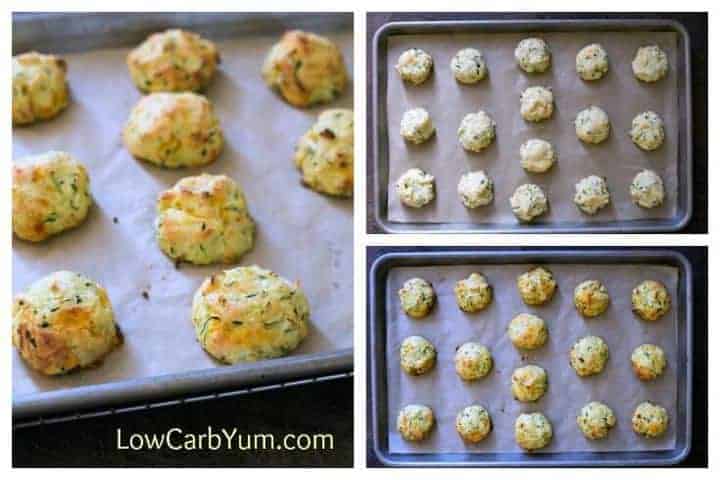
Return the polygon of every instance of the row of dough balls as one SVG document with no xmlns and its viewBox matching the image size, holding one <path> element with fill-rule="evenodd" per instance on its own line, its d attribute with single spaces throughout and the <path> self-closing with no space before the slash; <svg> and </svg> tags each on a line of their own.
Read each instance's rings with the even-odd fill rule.
<svg viewBox="0 0 720 480">
<path fill-rule="evenodd" d="M 666 54 L 657 44 L 639 47 L 631 64 L 634 75 L 638 80 L 645 82 L 656 82 L 665 77 L 669 69 L 668 59 Z M 533 74 L 546 72 L 551 67 L 552 55 L 548 45 L 542 38 L 527 38 L 519 42 L 515 50 L 514 55 L 518 67 L 527 73 Z M 474 84 L 482 80 L 487 76 L 488 68 L 485 58 L 481 50 L 474 48 L 465 48 L 458 51 L 451 61 L 450 68 L 456 80 L 464 84 Z M 430 54 L 419 48 L 411 48 L 401 54 L 395 67 L 402 80 L 414 85 L 420 85 L 428 79 L 433 69 L 434 62 Z M 609 55 L 602 45 L 594 43 L 582 48 L 576 55 L 576 71 L 580 78 L 587 81 L 595 81 L 603 78 L 609 69 Z"/>
<path fill-rule="evenodd" d="M 219 361 L 228 364 L 254 361 L 286 355 L 297 347 L 307 335 L 310 310 L 307 298 L 297 282 L 291 282 L 271 271 L 257 266 L 242 266 L 214 274 L 206 279 L 194 295 L 191 316 L 197 339 L 205 351 Z M 59 375 L 99 364 L 110 352 L 123 343 L 123 337 L 115 321 L 113 310 L 107 291 L 99 284 L 82 274 L 60 270 L 37 281 L 15 297 L 12 309 L 12 342 L 25 362 L 33 369 L 47 375 Z"/>
<path fill-rule="evenodd" d="M 645 280 L 633 288 L 631 295 L 632 311 L 642 319 L 650 322 L 657 321 L 669 311 L 671 306 L 671 298 L 667 289 L 661 282 L 653 280 Z M 543 267 L 536 267 L 518 276 L 516 284 L 520 297 L 527 306 L 541 306 L 551 301 L 557 289 L 557 283 L 551 271 Z M 424 279 L 416 277 L 407 280 L 398 291 L 400 305 L 406 315 L 419 320 L 429 315 L 436 303 L 437 296 L 431 283 Z M 475 313 L 484 310 L 493 300 L 493 289 L 483 274 L 475 272 L 467 278 L 459 280 L 455 285 L 454 292 L 458 307 L 464 312 Z M 575 287 L 573 301 L 578 313 L 587 318 L 597 317 L 606 311 L 610 302 L 610 296 L 607 288 L 599 280 L 586 280 Z M 533 337 L 540 338 L 544 328 L 533 327 Z M 537 348 L 530 345 L 518 345 L 524 348 Z M 524 326 L 519 330 L 525 332 L 528 327 Z M 519 337 L 528 336 L 527 331 Z M 526 325 L 524 319 L 520 325 Z"/>
<path fill-rule="evenodd" d="M 403 205 L 413 208 L 421 208 L 433 201 L 435 197 L 435 177 L 419 168 L 411 168 L 399 177 L 395 185 L 397 194 Z M 494 183 L 485 171 L 479 170 L 463 174 L 458 183 L 457 191 L 461 202 L 467 209 L 474 209 L 491 204 L 494 199 Z M 514 192 L 509 201 L 513 213 L 521 222 L 530 222 L 548 211 L 549 201 L 545 191 L 538 184 L 521 184 Z M 582 212 L 589 215 L 594 215 L 610 204 L 611 195 L 605 178 L 597 175 L 591 175 L 580 180 L 575 186 L 573 201 Z M 665 190 L 662 178 L 654 170 L 645 169 L 636 174 L 629 188 L 632 200 L 637 206 L 648 209 L 662 206 L 665 196 Z"/>
<path fill-rule="evenodd" d="M 538 450 L 549 445 L 553 437 L 552 423 L 541 412 L 521 413 L 516 419 L 514 426 L 514 435 L 517 445 L 528 451 Z M 429 437 L 436 423 L 433 410 L 426 405 L 410 404 L 401 409 L 397 417 L 396 428 L 406 441 L 421 441 Z M 599 440 L 605 438 L 616 425 L 617 420 L 611 408 L 605 404 L 593 400 L 581 409 L 576 419 L 577 427 L 588 440 Z M 456 431 L 465 442 L 473 444 L 483 441 L 493 431 L 493 423 L 489 411 L 482 405 L 474 404 L 462 409 L 457 415 L 455 423 Z M 631 420 L 633 431 L 646 438 L 654 438 L 663 435 L 667 429 L 670 420 L 666 408 L 645 400 L 636 407 Z"/>
<path fill-rule="evenodd" d="M 585 377 L 600 374 L 605 368 L 609 355 L 609 347 L 602 338 L 595 336 L 587 336 L 577 340 L 569 351 L 570 365 L 579 377 Z M 487 376 L 493 368 L 494 361 L 489 349 L 478 342 L 466 342 L 456 349 L 454 363 L 456 372 L 461 379 L 469 382 L 478 380 Z M 432 342 L 422 336 L 415 335 L 404 338 L 400 348 L 400 366 L 409 375 L 418 376 L 430 372 L 436 364 L 437 351 Z M 538 349 L 546 343 L 549 335 L 545 322 L 535 315 L 524 313 L 515 317 L 508 326 L 507 331 L 508 336 L 515 347 L 524 351 Z M 536 365 L 528 365 L 516 369 L 512 375 L 512 392 L 515 399 L 522 402 L 535 402 L 546 393 L 548 382 L 547 372 L 541 367 Z M 633 370 L 639 379 L 649 381 L 656 379 L 663 374 L 666 366 L 665 354 L 661 347 L 653 344 L 642 344 L 633 350 L 630 359 Z"/>
<path fill-rule="evenodd" d="M 226 175 L 203 175 L 183 178 L 171 189 L 160 194 L 157 203 L 158 219 L 156 225 L 158 243 L 164 252 L 174 259 L 199 264 L 236 261 L 253 246 L 255 229 L 242 188 Z M 18 160 L 13 167 L 13 232 L 21 239 L 37 242 L 82 224 L 93 202 L 90 189 L 90 179 L 85 167 L 66 152 L 52 151 Z M 215 156 L 222 145 L 222 134 L 218 126 L 208 126 L 208 141 L 201 146 L 187 147 L 198 139 L 194 129 L 167 128 L 169 124 L 179 126 L 187 117 L 200 121 L 198 114 L 208 114 L 207 100 L 192 93 L 174 94 L 160 93 L 145 97 L 132 115 L 126 131 L 126 142 L 133 153 L 179 166 L 177 160 L 189 160 L 190 150 L 204 157 Z M 330 195 L 351 196 L 353 187 L 353 115 L 351 110 L 331 109 L 321 113 L 316 123 L 300 140 L 294 154 L 295 165 L 301 170 L 303 183 L 316 191 Z M 163 108 L 169 108 L 163 118 L 153 118 Z M 177 147 L 173 156 L 167 154 L 169 144 Z M 177 144 L 179 132 L 184 131 L 188 134 Z M 174 95 L 178 97 L 162 99 L 157 96 Z M 161 152 L 162 157 L 155 157 L 151 152 Z"/>
<path fill-rule="evenodd" d="M 299 108 L 332 101 L 346 89 L 348 76 L 340 49 L 328 38 L 307 32 L 293 30 L 285 33 L 279 42 L 271 48 L 262 66 L 262 76 L 266 83 L 289 103 Z M 213 42 L 194 33 L 176 29 L 170 29 L 150 36 L 127 56 L 127 64 L 132 81 L 142 93 L 163 92 L 197 92 L 205 90 L 215 76 L 220 57 L 217 47 Z M 56 56 L 30 52 L 13 57 L 12 116 L 14 125 L 24 125 L 53 118 L 68 106 L 70 97 L 66 80 L 67 62 Z"/>
<path fill-rule="evenodd" d="M 496 135 L 496 122 L 485 112 L 481 110 L 476 113 L 470 113 L 464 116 L 457 131 L 459 143 L 466 151 L 479 152 L 490 146 L 494 142 Z M 645 151 L 657 150 L 664 142 L 665 136 L 664 123 L 660 115 L 653 111 L 646 111 L 634 116 L 628 134 L 636 146 Z M 577 114 L 574 122 L 576 137 L 587 144 L 600 144 L 609 137 L 611 126 L 607 113 L 598 106 L 592 105 Z M 435 127 L 428 111 L 423 108 L 413 108 L 403 114 L 400 125 L 400 133 L 406 142 L 418 145 L 430 139 L 435 134 Z M 552 91 L 544 87 L 530 87 L 521 94 L 521 115 L 528 121 L 538 122 L 550 118 L 554 110 L 554 103 Z M 538 170 L 531 170 L 539 173 L 546 171 L 553 165 L 541 163 Z M 545 156 L 553 155 L 552 160 L 554 160 L 554 150 L 551 146 L 549 151 L 544 152 Z"/>
</svg>

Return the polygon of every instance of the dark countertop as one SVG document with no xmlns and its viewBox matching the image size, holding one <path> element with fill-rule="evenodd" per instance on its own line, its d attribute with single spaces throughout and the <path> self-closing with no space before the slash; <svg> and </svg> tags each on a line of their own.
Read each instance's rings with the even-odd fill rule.
<svg viewBox="0 0 720 480">
<path fill-rule="evenodd" d="M 91 466 L 297 466 L 352 467 L 353 458 L 353 377 L 345 378 L 194 403 L 18 429 L 13 431 L 13 467 L 61 466 L 66 467 Z M 137 452 L 116 449 L 116 429 L 121 428 L 125 439 L 132 433 L 161 434 L 174 427 L 198 434 L 207 432 L 209 425 L 215 430 L 235 427 L 243 434 L 273 434 L 277 438 L 289 433 L 298 434 L 331 433 L 334 437 L 334 449 L 309 451 L 256 451 L 227 450 L 175 451 L 167 449 Z"/>
<path fill-rule="evenodd" d="M 371 68 L 372 37 L 383 24 L 393 21 L 473 20 L 512 19 L 603 18 L 609 19 L 626 18 L 665 18 L 678 20 L 686 27 L 690 35 L 692 60 L 692 86 L 694 170 L 694 207 L 693 214 L 686 228 L 678 233 L 708 233 L 707 213 L 708 209 L 707 191 L 708 155 L 707 124 L 708 73 L 707 60 L 708 23 L 706 13 L 625 13 L 621 14 L 609 13 L 506 13 L 426 13 L 415 12 L 411 13 L 367 13 L 367 91 L 372 92 L 373 78 Z M 384 233 L 374 220 L 374 199 L 373 192 L 374 166 L 372 138 L 373 124 L 370 112 L 372 112 L 372 98 L 368 93 L 367 102 L 367 213 L 366 224 L 368 233 Z"/>
<path fill-rule="evenodd" d="M 693 414 L 692 437 L 690 453 L 684 461 L 673 467 L 708 467 L 708 461 L 708 339 L 708 318 L 707 311 L 708 299 L 707 276 L 707 247 L 662 247 L 665 249 L 678 251 L 686 255 L 693 266 L 694 302 L 693 350 L 694 354 Z M 463 247 L 368 247 L 366 265 L 369 283 L 370 279 L 370 269 L 375 259 L 384 253 L 435 251 L 502 250 L 502 247 L 473 248 Z M 371 415 L 370 400 L 367 404 L 367 467 L 383 467 L 373 452 L 372 444 Z M 367 384 L 368 400 L 372 394 L 370 380 L 368 375 Z M 366 364 L 370 365 L 370 348 L 367 348 Z M 368 317 L 366 331 L 370 339 L 370 323 Z M 582 247 L 589 250 L 596 249 L 599 247 Z M 529 247 L 533 249 L 542 249 L 548 247 Z M 367 311 L 370 312 L 369 298 L 367 304 Z"/>
</svg>

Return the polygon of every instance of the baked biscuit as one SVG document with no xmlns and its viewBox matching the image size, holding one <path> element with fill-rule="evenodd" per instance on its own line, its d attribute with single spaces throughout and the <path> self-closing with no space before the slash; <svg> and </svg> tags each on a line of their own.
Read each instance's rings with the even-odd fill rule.
<svg viewBox="0 0 720 480">
<path fill-rule="evenodd" d="M 214 77 L 220 58 L 216 45 L 212 42 L 194 33 L 178 29 L 170 29 L 149 36 L 143 43 L 129 53 L 126 60 L 132 80 L 141 92 L 170 92 L 199 91 L 205 88 Z"/>
<path fill-rule="evenodd" d="M 548 445 L 552 439 L 553 433 L 552 426 L 548 419 L 541 413 L 536 412 L 534 413 L 525 413 L 518 416 L 515 423 L 515 439 L 517 444 L 522 448 L 529 451 L 539 449 Z"/>
<path fill-rule="evenodd" d="M 214 161 L 221 153 L 224 143 L 223 134 L 211 103 L 205 97 L 192 93 L 153 93 L 142 98 L 132 110 L 123 133 L 124 143 L 131 154 L 138 158 L 163 167 L 174 168 L 206 165 Z"/>
<path fill-rule="evenodd" d="M 494 200 L 494 183 L 484 170 L 478 170 L 465 173 L 461 177 L 458 183 L 457 191 L 463 205 L 467 208 L 472 209 L 488 205 Z"/>
<path fill-rule="evenodd" d="M 543 39 L 537 38 L 528 38 L 519 42 L 514 52 L 515 59 L 519 67 L 527 73 L 542 73 L 549 69 L 551 64 L 551 53 L 549 47 Z"/>
<path fill-rule="evenodd" d="M 654 438 L 663 435 L 667 429 L 669 421 L 667 410 L 662 406 L 645 401 L 637 406 L 632 418 L 632 428 L 638 434 L 648 438 Z"/>
<path fill-rule="evenodd" d="M 21 239 L 37 242 L 68 229 L 78 226 L 84 221 L 93 202 L 90 194 L 89 177 L 85 167 L 66 152 L 51 151 L 40 155 L 20 159 L 13 167 L 12 204 L 12 224 L 15 235 Z"/>
<path fill-rule="evenodd" d="M 458 51 L 453 58 L 450 66 L 454 76 L 457 81 L 463 84 L 474 84 L 486 77 L 487 67 L 483 55 L 480 50 L 473 48 L 465 48 Z"/>
<path fill-rule="evenodd" d="M 615 426 L 617 421 L 611 408 L 601 402 L 593 401 L 584 406 L 581 411 L 576 420 L 579 428 L 585 437 L 592 440 L 597 440 L 607 437 L 611 429 Z"/>
<path fill-rule="evenodd" d="M 602 45 L 596 43 L 585 46 L 581 49 L 576 56 L 576 71 L 582 80 L 591 81 L 601 79 L 607 73 L 609 66 L 608 54 Z"/>
<path fill-rule="evenodd" d="M 522 313 L 513 318 L 510 323 L 507 330 L 508 336 L 515 347 L 528 350 L 536 349 L 541 347 L 546 343 L 548 336 L 548 331 L 546 326 L 544 320 L 537 316 L 527 313 Z"/>
<path fill-rule="evenodd" d="M 41 120 L 46 120 L 54 117 L 67 107 L 69 103 L 69 94 L 66 79 L 67 64 L 64 60 L 53 55 L 46 55 L 35 52 L 29 52 L 12 57 L 12 119 L 13 125 L 26 125 Z"/>
<path fill-rule="evenodd" d="M 402 175 L 396 182 L 396 189 L 399 199 L 405 206 L 413 208 L 420 208 L 431 202 L 435 197 L 435 181 L 434 176 L 417 168 L 411 168 Z"/>
<path fill-rule="evenodd" d="M 515 369 L 511 378 L 511 390 L 514 398 L 519 401 L 524 402 L 534 402 L 541 398 L 547 392 L 548 386 L 548 379 L 547 372 L 543 368 L 536 365 L 526 365 L 526 366 Z"/>
<path fill-rule="evenodd" d="M 341 51 L 329 38 L 296 29 L 285 33 L 279 42 L 272 47 L 262 66 L 262 75 L 266 84 L 276 91 L 290 104 L 297 107 L 304 107 L 332 101 L 344 91 L 348 80 L 348 76 Z"/>
<path fill-rule="evenodd" d="M 645 169 L 640 172 L 634 177 L 629 189 L 632 200 L 638 206 L 644 208 L 655 208 L 660 206 L 664 203 L 665 193 L 664 184 L 662 179 L 654 170 Z"/>
<path fill-rule="evenodd" d="M 434 367 L 437 354 L 435 348 L 431 342 L 425 338 L 420 336 L 410 336 L 403 340 L 400 349 L 401 368 L 410 375 L 421 375 L 427 373 Z"/>
<path fill-rule="evenodd" d="M 664 123 L 661 117 L 656 113 L 652 111 L 647 111 L 637 115 L 633 120 L 629 134 L 635 144 L 640 148 L 646 151 L 653 151 L 660 147 L 664 142 L 665 135 L 664 128 Z"/>
<path fill-rule="evenodd" d="M 636 78 L 644 82 L 655 82 L 663 78 L 667 74 L 669 67 L 667 55 L 658 45 L 639 47 L 632 62 L 632 69 Z"/>
<path fill-rule="evenodd" d="M 577 137 L 582 141 L 589 144 L 598 144 L 604 141 L 609 137 L 610 131 L 610 123 L 609 118 L 606 112 L 597 106 L 592 105 L 587 108 L 579 112 L 576 117 L 574 123 Z"/>
<path fill-rule="evenodd" d="M 480 379 L 488 375 L 493 366 L 493 359 L 489 350 L 482 344 L 475 342 L 468 342 L 457 348 L 454 359 L 456 372 L 460 378 L 466 381 L 472 381 Z"/>
<path fill-rule="evenodd" d="M 548 211 L 548 200 L 542 188 L 535 184 L 523 184 L 518 187 L 510 198 L 509 201 L 512 211 L 518 220 L 528 223 L 533 221 L 538 217 L 544 214 Z"/>
<path fill-rule="evenodd" d="M 525 89 L 521 95 L 521 116 L 526 120 L 532 122 L 539 122 L 547 119 L 552 116 L 554 109 L 554 97 L 551 89 L 540 86 L 533 86 Z"/>
<path fill-rule="evenodd" d="M 595 317 L 603 313 L 607 310 L 610 300 L 609 294 L 607 289 L 600 281 L 594 280 L 588 280 L 578 284 L 574 291 L 574 304 L 577 311 L 584 317 Z"/>
<path fill-rule="evenodd" d="M 646 280 L 637 285 L 633 290 L 631 295 L 632 307 L 633 312 L 646 321 L 656 321 L 664 315 L 670 310 L 671 302 L 671 298 L 667 290 L 663 284 L 659 282 L 651 280 Z"/>
<path fill-rule="evenodd" d="M 318 192 L 334 196 L 351 197 L 353 193 L 354 139 L 353 114 L 352 110 L 344 109 L 331 109 L 321 113 L 313 126 L 300 140 L 296 150 L 294 158 L 295 164 L 301 172 L 303 184 Z"/>
<path fill-rule="evenodd" d="M 551 272 L 543 267 L 537 267 L 519 276 L 517 280 L 517 287 L 523 301 L 528 305 L 541 305 L 551 300 L 556 290 L 557 284 Z"/>
<path fill-rule="evenodd" d="M 254 265 L 234 268 L 208 277 L 195 294 L 192 307 L 192 320 L 198 341 L 209 354 L 221 362 L 231 364 L 256 361 L 284 356 L 295 350 L 307 335 L 310 310 L 307 298 L 297 282 L 293 283 L 269 270 Z"/>
<path fill-rule="evenodd" d="M 458 281 L 454 288 L 455 295 L 458 306 L 462 311 L 470 313 L 478 312 L 486 308 L 492 300 L 492 288 L 488 283 L 486 278 L 482 274 L 476 273 L 471 273 L 469 277 Z"/>
<path fill-rule="evenodd" d="M 488 411 L 482 405 L 470 405 L 459 412 L 456 418 L 456 430 L 463 440 L 470 443 L 477 443 L 483 440 L 491 433 L 493 426 L 491 418 Z"/>
<path fill-rule="evenodd" d="M 419 85 L 426 81 L 432 72 L 433 66 L 433 61 L 432 56 L 423 50 L 418 48 L 412 48 L 405 51 L 399 56 L 398 61 L 395 67 L 403 81 L 405 81 L 415 85 Z"/>
<path fill-rule="evenodd" d="M 573 200 L 577 207 L 583 212 L 589 215 L 595 215 L 601 209 L 606 207 L 610 202 L 610 194 L 605 177 L 595 175 L 591 175 L 580 180 L 575 186 L 575 194 Z"/>
<path fill-rule="evenodd" d="M 254 242 L 255 224 L 248 211 L 246 199 L 242 189 L 235 181 L 224 175 L 203 175 L 183 178 L 172 188 L 161 193 L 157 201 L 156 238 L 160 249 L 172 259 L 196 264 L 227 263 L 234 263 L 253 247 Z"/>
<path fill-rule="evenodd" d="M 642 380 L 654 380 L 662 374 L 666 366 L 666 361 L 664 351 L 659 346 L 651 344 L 643 344 L 634 349 L 631 356 L 631 363 L 636 376 Z"/>
<path fill-rule="evenodd" d="M 609 355 L 609 350 L 607 345 L 602 338 L 595 336 L 588 336 L 580 339 L 574 344 L 570 352 L 570 364 L 579 376 L 584 377 L 598 374 L 603 371 L 607 362 Z"/>
<path fill-rule="evenodd" d="M 12 342 L 26 363 L 35 370 L 47 375 L 64 374 L 77 369 L 96 365 L 117 346 L 122 343 L 122 337 L 115 323 L 112 305 L 104 288 L 83 275 L 67 271 L 57 271 L 35 282 L 23 293 L 16 296 L 12 309 Z"/>
<path fill-rule="evenodd" d="M 417 405 L 411 404 L 402 408 L 398 414 L 396 426 L 398 431 L 405 440 L 410 441 L 419 441 L 423 440 L 429 436 L 435 423 L 434 415 L 432 409 L 424 405 Z"/>
<path fill-rule="evenodd" d="M 458 138 L 460 143 L 464 149 L 473 152 L 479 152 L 491 145 L 494 140 L 496 135 L 495 131 L 496 125 L 495 121 L 485 112 L 481 110 L 476 113 L 471 113 L 464 116 L 458 130 Z"/>
<path fill-rule="evenodd" d="M 557 157 L 556 151 L 551 143 L 542 139 L 533 138 L 526 141 L 521 145 L 520 150 L 521 166 L 525 171 L 535 173 L 543 173 L 549 170 L 555 164 Z"/>
<path fill-rule="evenodd" d="M 421 318 L 427 316 L 430 312 L 435 304 L 436 296 L 433 288 L 431 284 L 422 278 L 411 278 L 404 283 L 402 288 L 397 292 L 404 312 L 408 315 L 414 318 Z"/>
</svg>

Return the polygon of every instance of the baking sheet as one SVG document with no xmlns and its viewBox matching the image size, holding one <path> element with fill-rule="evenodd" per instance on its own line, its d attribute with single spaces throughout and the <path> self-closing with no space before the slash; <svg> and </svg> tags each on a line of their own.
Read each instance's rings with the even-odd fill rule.
<svg viewBox="0 0 720 480">
<path fill-rule="evenodd" d="M 66 56 L 72 101 L 69 108 L 53 121 L 13 130 L 13 158 L 55 149 L 70 151 L 88 167 L 95 205 L 84 225 L 39 245 L 13 239 L 13 291 L 17 293 L 39 278 L 61 268 L 85 273 L 107 288 L 126 342 L 98 367 L 53 379 L 32 372 L 13 351 L 13 396 L 18 397 L 39 392 L 223 366 L 212 359 L 198 346 L 190 320 L 192 296 L 205 277 L 228 266 L 199 267 L 183 264 L 179 269 L 159 250 L 154 239 L 155 200 L 158 194 L 184 177 L 204 172 L 229 175 L 242 185 L 258 228 L 255 247 L 239 264 L 259 264 L 291 279 L 300 281 L 311 305 L 311 333 L 292 356 L 326 352 L 352 347 L 352 224 L 352 200 L 329 198 L 302 187 L 292 159 L 295 142 L 312 125 L 322 108 L 352 107 L 352 84 L 338 101 L 320 108 L 301 110 L 290 107 L 264 85 L 259 74 L 264 55 L 281 34 L 269 36 L 251 36 L 218 42 L 222 60 L 218 74 L 206 93 L 213 102 L 226 137 L 225 150 L 215 163 L 203 168 L 164 170 L 133 159 L 122 145 L 121 132 L 131 108 L 142 97 L 131 82 L 125 63 L 128 48 L 100 50 Z M 352 72 L 352 33 L 327 35 L 341 46 L 347 68 Z"/>
<path fill-rule="evenodd" d="M 655 451 L 675 448 L 677 423 L 678 293 L 679 271 L 674 267 L 649 265 L 547 264 L 559 285 L 554 297 L 547 306 L 533 307 L 523 305 L 515 286 L 517 276 L 531 268 L 528 264 L 396 267 L 389 270 L 386 291 L 388 426 L 388 448 L 390 453 L 478 453 L 523 452 L 514 442 L 514 421 L 521 412 L 542 411 L 553 424 L 554 436 L 550 445 L 538 452 L 626 451 Z M 672 295 L 673 307 L 657 324 L 641 321 L 631 313 L 630 293 L 634 285 L 646 279 L 662 280 Z M 608 343 L 610 354 L 605 370 L 598 376 L 579 378 L 568 364 L 568 351 L 577 339 L 587 335 L 600 335 Z M 490 348 L 496 364 L 487 378 L 471 383 L 462 382 L 455 372 L 453 360 L 456 347 L 467 341 L 478 341 Z M 521 312 L 535 313 L 545 320 L 549 330 L 548 344 L 536 351 L 518 352 L 507 338 L 505 330 L 510 320 Z M 483 272 L 493 287 L 495 298 L 487 309 L 477 314 L 464 314 L 457 307 L 453 291 L 454 283 L 474 271 Z M 413 443 L 404 441 L 395 430 L 396 417 L 400 408 L 409 403 L 426 404 L 435 410 L 437 426 L 427 441 Z M 416 275 L 432 283 L 439 299 L 430 316 L 416 321 L 407 317 L 400 307 L 397 291 L 407 279 Z M 423 335 L 434 344 L 438 353 L 436 366 L 429 374 L 414 377 L 403 373 L 399 367 L 399 348 L 403 339 L 411 335 Z M 549 390 L 536 404 L 514 401 L 510 392 L 510 378 L 514 368 L 533 362 L 547 369 L 549 381 Z M 595 442 L 586 439 L 577 428 L 576 417 L 581 407 L 594 399 L 612 407 L 618 421 L 607 439 Z M 460 409 L 472 403 L 479 403 L 488 408 L 495 426 L 491 435 L 477 445 L 465 444 L 455 431 L 455 418 Z M 574 309 L 572 297 L 575 286 L 586 279 L 599 279 L 610 291 L 611 302 L 607 312 L 593 319 L 583 319 Z M 670 421 L 666 435 L 657 439 L 645 439 L 632 432 L 630 420 L 636 405 L 645 400 L 660 403 L 668 410 Z M 663 376 L 652 382 L 642 382 L 633 375 L 629 360 L 632 350 L 641 343 L 656 343 L 666 352 L 667 366 Z"/>
<path fill-rule="evenodd" d="M 538 183 L 549 197 L 550 211 L 532 224 L 597 223 L 624 220 L 672 219 L 678 211 L 678 148 L 679 142 L 678 35 L 674 32 L 578 32 L 444 34 L 424 35 L 390 35 L 387 41 L 388 202 L 388 221 L 403 223 L 464 223 L 514 226 L 519 224 L 509 207 L 509 199 L 517 186 L 524 183 Z M 394 183 L 401 174 L 411 167 L 419 167 L 434 175 L 436 180 L 436 200 L 426 207 L 414 209 L 403 206 L 396 195 Z M 497 122 L 496 141 L 481 153 L 465 152 L 457 141 L 457 129 L 464 115 L 480 109 L 487 111 Z M 630 66 L 637 47 L 655 42 L 665 50 L 671 67 L 666 78 L 654 85 L 635 80 Z M 635 146 L 626 134 L 635 115 L 646 110 L 655 110 L 665 121 L 666 138 L 663 147 L 653 152 L 644 152 Z M 457 194 L 457 184 L 463 172 L 485 169 L 495 183 L 495 200 L 491 206 L 470 210 L 462 205 Z M 516 66 L 513 53 L 518 40 L 535 34 L 545 39 L 553 52 L 552 68 L 544 74 L 527 75 Z M 611 194 L 611 204 L 594 216 L 582 214 L 572 202 L 575 182 L 591 174 L 606 176 Z M 643 168 L 654 169 L 665 180 L 666 198 L 663 207 L 647 210 L 633 205 L 628 189 L 634 175 Z M 590 104 L 598 105 L 608 113 L 611 123 L 611 136 L 600 145 L 587 145 L 577 140 L 572 123 L 576 114 Z M 423 48 L 433 56 L 436 68 L 429 80 L 421 86 L 407 86 L 393 68 L 400 53 L 411 47 Z M 480 47 L 486 58 L 489 74 L 486 79 L 473 86 L 460 85 L 452 76 L 449 66 L 452 57 L 461 47 Z M 528 174 L 520 167 L 519 148 L 524 141 L 535 137 L 547 139 L 555 145 L 559 161 L 545 174 Z M 520 115 L 520 94 L 527 86 L 552 86 L 555 99 L 555 111 L 551 119 L 538 123 L 525 122 Z M 610 56 L 610 70 L 603 79 L 595 82 L 583 82 L 575 73 L 575 57 L 580 48 L 591 42 L 602 43 Z M 436 134 L 428 143 L 417 146 L 406 144 L 398 133 L 402 113 L 413 107 L 424 107 L 429 111 L 437 129 Z"/>
</svg>

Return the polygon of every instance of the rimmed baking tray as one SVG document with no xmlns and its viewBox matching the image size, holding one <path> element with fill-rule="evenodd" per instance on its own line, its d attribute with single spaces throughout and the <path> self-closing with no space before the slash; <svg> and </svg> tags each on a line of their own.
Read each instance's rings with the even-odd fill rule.
<svg viewBox="0 0 720 480">
<path fill-rule="evenodd" d="M 685 27 L 673 20 L 639 19 L 615 20 L 611 19 L 581 20 L 503 20 L 416 22 L 394 22 L 386 24 L 376 32 L 373 41 L 372 64 L 374 81 L 372 89 L 374 183 L 374 216 L 378 225 L 387 233 L 619 233 L 667 232 L 681 230 L 690 220 L 692 209 L 692 144 L 690 136 L 692 131 L 690 64 L 690 39 Z M 622 32 L 673 32 L 677 37 L 675 69 L 677 73 L 677 120 L 677 170 L 672 179 L 677 181 L 674 211 L 663 218 L 640 218 L 623 220 L 621 216 L 585 221 L 580 217 L 573 221 L 568 217 L 555 221 L 549 219 L 525 225 L 514 221 L 492 221 L 484 218 L 484 212 L 465 215 L 450 221 L 439 218 L 428 221 L 418 218 L 421 212 L 415 212 L 401 219 L 390 216 L 388 190 L 390 171 L 390 135 L 396 134 L 393 125 L 388 124 L 388 47 L 390 39 L 405 36 L 457 35 L 472 38 L 472 34 L 479 35 L 534 33 L 558 34 L 571 32 Z M 502 203 L 498 208 L 505 208 L 510 191 L 495 199 L 495 203 Z M 626 121 L 613 126 L 619 137 Z M 417 149 L 423 156 L 420 162 L 428 162 L 430 153 Z M 501 160 L 515 162 L 516 152 L 511 152 L 512 157 Z M 537 182 L 542 183 L 549 180 L 539 175 Z M 447 65 L 437 65 L 446 74 Z M 488 93 L 472 93 L 475 98 Z M 548 81 L 541 78 L 529 82 Z M 567 198 L 556 200 L 571 203 Z M 483 166 L 483 161 L 471 162 Z M 453 194 L 452 201 L 459 203 Z M 620 187 L 611 185 L 611 189 Z"/>
<path fill-rule="evenodd" d="M 14 240 L 24 274 L 14 273 L 14 288 L 17 292 L 34 279 L 57 269 L 77 270 L 95 278 L 108 289 L 126 344 L 114 352 L 99 367 L 50 380 L 27 370 L 16 354 L 13 359 L 13 417 L 17 420 L 153 404 L 163 401 L 331 376 L 352 371 L 352 307 L 321 300 L 327 296 L 340 299 L 352 293 L 352 202 L 331 199 L 302 188 L 291 162 L 293 143 L 313 122 L 322 107 L 305 110 L 293 109 L 263 85 L 259 70 L 262 57 L 283 31 L 298 28 L 321 33 L 339 41 L 346 55 L 346 66 L 352 71 L 352 14 L 241 14 L 237 13 L 47 14 L 13 14 L 13 53 L 34 50 L 68 55 L 72 105 L 59 118 L 18 131 L 21 153 L 67 148 L 89 167 L 95 205 L 84 225 L 37 246 Z M 151 237 L 156 194 L 183 177 L 203 172 L 230 174 L 242 183 L 259 230 L 255 248 L 240 263 L 257 262 L 289 278 L 301 280 L 311 302 L 311 334 L 292 356 L 249 364 L 222 366 L 211 360 L 194 340 L 189 315 L 192 292 L 208 274 L 231 266 L 194 267 L 186 265 L 178 270 L 159 251 Z M 207 94 L 214 101 L 226 134 L 226 150 L 215 163 L 204 168 L 165 171 L 132 159 L 119 142 L 119 133 L 130 107 L 141 97 L 131 84 L 124 61 L 127 49 L 140 43 L 148 34 L 171 27 L 188 28 L 219 42 L 223 64 Z M 290 205 L 279 197 L 268 199 L 267 178 L 294 190 L 283 194 L 298 201 Z M 296 260 L 296 247 L 314 242 L 318 251 L 306 252 L 303 263 Z M 351 87 L 344 96 L 326 108 L 352 105 Z M 249 122 L 255 111 L 269 118 Z M 274 122 L 274 129 L 264 129 L 264 122 Z M 312 226 L 307 216 L 320 215 Z M 287 143 L 271 139 L 277 134 Z M 326 270 L 318 275 L 318 264 Z M 245 47 L 247 55 L 238 54 Z"/>
<path fill-rule="evenodd" d="M 606 249 L 598 250 L 566 249 L 528 250 L 514 249 L 486 251 L 474 251 L 388 253 L 378 258 L 372 265 L 369 280 L 370 361 L 371 389 L 370 395 L 372 440 L 375 454 L 382 463 L 392 466 L 644 466 L 675 464 L 683 460 L 690 451 L 692 407 L 692 267 L 686 257 L 676 252 L 659 249 Z M 674 446 L 663 450 L 609 451 L 568 451 L 525 453 L 518 451 L 500 451 L 467 449 L 466 453 L 425 451 L 421 453 L 406 451 L 399 452 L 390 446 L 390 434 L 395 428 L 393 421 L 395 413 L 389 411 L 388 371 L 392 366 L 388 365 L 389 314 L 390 296 L 397 293 L 389 289 L 389 280 L 394 269 L 404 269 L 420 267 L 435 269 L 463 266 L 505 266 L 516 269 L 520 264 L 541 265 L 557 265 L 620 266 L 630 264 L 672 267 L 678 271 L 677 290 L 674 299 L 677 309 L 675 334 L 677 339 L 676 361 L 675 438 Z M 551 330 L 563 329 L 562 325 L 551 325 Z"/>
</svg>

